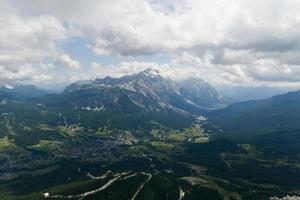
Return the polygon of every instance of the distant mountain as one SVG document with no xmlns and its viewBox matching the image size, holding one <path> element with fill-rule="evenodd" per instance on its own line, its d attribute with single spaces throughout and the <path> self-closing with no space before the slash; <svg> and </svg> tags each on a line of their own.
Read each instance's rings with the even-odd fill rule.
<svg viewBox="0 0 300 200">
<path fill-rule="evenodd" d="M 4 86 L 0 86 L 0 98 L 14 100 L 23 100 L 32 98 L 41 97 L 47 94 L 48 92 L 44 90 L 39 89 L 35 86 L 33 85 L 2 85 Z"/>
<path fill-rule="evenodd" d="M 236 102 L 246 101 L 253 100 L 260 100 L 270 98 L 276 95 L 287 93 L 287 92 L 296 90 L 295 88 L 291 87 L 283 87 L 277 88 L 279 87 L 261 86 L 217 86 L 217 89 L 223 93 L 224 94 L 229 98 Z"/>
<path fill-rule="evenodd" d="M 6 113 L 3 117 L 7 119 L 7 113 L 12 113 L 14 121 L 22 124 L 26 123 L 29 126 L 49 123 L 56 126 L 61 125 L 76 124 L 92 130 L 97 130 L 104 127 L 111 129 L 134 130 L 150 130 L 159 124 L 169 128 L 179 129 L 190 127 L 199 117 L 204 115 L 211 109 L 219 107 L 228 102 L 219 93 L 206 83 L 199 79 L 187 80 L 183 82 L 175 82 L 160 76 L 158 71 L 148 69 L 139 73 L 118 78 L 107 77 L 103 79 L 96 79 L 92 81 L 77 82 L 68 86 L 61 94 L 46 94 L 42 91 L 30 86 L 3 88 L 0 92 L 0 108 L 1 113 Z M 7 101 L 8 98 L 17 101 Z"/>
<path fill-rule="evenodd" d="M 217 108 L 228 103 L 221 95 L 208 84 L 201 80 L 196 80 L 186 81 L 178 83 L 160 76 L 159 71 L 148 69 L 139 73 L 118 78 L 107 77 L 103 79 L 96 79 L 92 81 L 77 82 L 70 85 L 60 94 L 51 94 L 34 100 L 33 102 L 38 105 L 42 105 L 47 108 L 64 114 L 71 124 L 82 124 L 89 127 L 101 127 L 109 125 L 110 128 L 129 129 L 135 129 L 139 127 L 151 127 L 154 123 L 158 123 L 168 127 L 177 128 L 182 128 L 187 127 L 194 123 L 197 117 L 204 115 L 208 110 Z M 194 83 L 189 88 L 188 83 Z"/>
<path fill-rule="evenodd" d="M 260 100 L 237 103 L 231 105 L 223 109 L 211 112 L 209 115 L 209 120 L 215 124 L 220 126 L 225 133 L 225 134 L 237 137 L 249 137 L 261 134 L 283 131 L 300 130 L 300 91 L 295 91 L 280 95 L 264 100 Z"/>
<path fill-rule="evenodd" d="M 151 70 L 147 70 L 140 73 L 119 78 L 107 77 L 103 79 L 97 79 L 90 83 L 86 84 L 76 83 L 71 85 L 66 88 L 62 95 L 77 94 L 76 98 L 73 98 L 70 103 L 77 108 L 85 108 L 90 107 L 91 109 L 95 109 L 99 108 L 107 110 L 121 110 L 129 106 L 128 112 L 133 112 L 134 110 L 153 111 L 159 111 L 163 109 L 170 109 L 175 110 L 176 109 L 170 102 L 174 99 L 184 102 L 184 99 L 180 98 L 178 94 L 174 92 L 172 85 L 168 81 L 163 79 L 156 71 Z"/>
<path fill-rule="evenodd" d="M 213 109 L 222 108 L 231 103 L 231 102 L 232 101 L 225 97 L 214 88 L 206 82 L 201 79 L 197 78 L 189 78 L 191 79 L 183 80 L 180 84 L 180 89 L 179 87 L 180 92 L 185 98 L 194 103 L 206 109 Z"/>
<path fill-rule="evenodd" d="M 97 79 L 91 82 L 84 83 L 81 82 L 72 84 L 66 88 L 62 95 L 72 96 L 76 94 L 76 98 L 71 99 L 70 98 L 68 104 L 78 108 L 101 109 L 107 109 L 120 110 L 127 105 L 132 104 L 131 109 L 134 107 L 146 111 L 152 111 L 169 110 L 186 113 L 201 114 L 206 110 L 218 108 L 224 106 L 230 102 L 207 83 L 200 79 L 190 79 L 178 83 L 160 76 L 158 71 L 150 69 L 148 69 L 137 74 L 125 76 L 118 78 L 107 77 L 103 79 Z"/>
</svg>

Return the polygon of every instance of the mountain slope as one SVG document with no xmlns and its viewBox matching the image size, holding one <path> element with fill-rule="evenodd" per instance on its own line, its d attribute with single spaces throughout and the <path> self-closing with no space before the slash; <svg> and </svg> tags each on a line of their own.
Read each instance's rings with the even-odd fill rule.
<svg viewBox="0 0 300 200">
<path fill-rule="evenodd" d="M 220 126 L 226 134 L 238 136 L 252 136 L 260 134 L 271 133 L 277 131 L 300 130 L 300 91 L 296 91 L 294 92 L 290 92 L 286 94 L 276 96 L 269 99 L 263 100 L 251 101 L 233 104 L 224 109 L 214 111 L 209 114 L 209 119 L 214 123 Z"/>
<path fill-rule="evenodd" d="M 172 89 L 172 85 L 169 81 L 162 78 L 156 71 L 151 70 L 147 70 L 140 73 L 129 76 L 125 76 L 120 78 L 115 78 L 107 77 L 103 79 L 97 79 L 89 84 L 73 84 L 66 88 L 62 95 L 64 95 L 76 92 L 77 93 L 86 93 L 86 95 L 90 93 L 99 94 L 90 99 L 85 97 L 86 101 L 78 101 L 78 99 L 74 99 L 73 105 L 77 107 L 90 107 L 94 109 L 97 107 L 113 110 L 121 110 L 123 106 L 130 104 L 134 104 L 136 108 L 130 108 L 136 110 L 137 108 L 147 111 L 154 111 L 165 110 L 182 111 L 177 108 L 177 105 L 182 105 L 186 103 L 184 99 Z M 196 106 L 194 109 L 197 110 Z"/>
<path fill-rule="evenodd" d="M 193 90 L 186 92 L 188 89 L 188 84 L 182 84 L 164 78 L 156 71 L 148 69 L 137 74 L 116 78 L 108 77 L 91 81 L 78 82 L 70 85 L 60 94 L 49 94 L 42 97 L 28 100 L 16 101 L 5 101 L 12 94 L 13 89 L 5 89 L 12 93 L 3 92 L 3 99 L 0 99 L 0 137 L 7 137 L 15 142 L 19 145 L 34 145 L 41 140 L 49 139 L 49 137 L 60 138 L 61 136 L 57 134 L 59 127 L 64 127 L 72 130 L 76 127 L 80 127 L 86 130 L 93 132 L 104 129 L 113 130 L 130 130 L 133 132 L 148 132 L 157 126 L 161 126 L 172 129 L 182 129 L 190 127 L 195 123 L 198 117 L 207 111 L 200 100 L 203 95 L 206 99 L 205 90 Z M 207 89 L 207 94 L 212 90 L 207 83 L 197 80 L 200 83 L 196 86 Z M 193 95 L 193 91 L 202 91 Z M 212 95 L 218 95 L 215 91 Z M 215 105 L 213 102 L 208 105 Z"/>
<path fill-rule="evenodd" d="M 23 100 L 32 98 L 41 97 L 47 94 L 47 92 L 43 90 L 37 88 L 36 86 L 32 85 L 18 85 L 14 86 L 10 85 L 8 85 L 0 87 L 0 98 L 4 98 L 12 100 Z"/>
<path fill-rule="evenodd" d="M 108 109 L 113 107 L 112 102 L 116 102 L 120 103 L 119 98 L 127 96 L 127 101 L 130 101 L 138 107 L 147 111 L 171 110 L 178 112 L 186 112 L 198 115 L 203 113 L 207 110 L 223 106 L 229 102 L 207 83 L 200 79 L 190 79 L 179 83 L 166 79 L 159 75 L 159 71 L 148 69 L 137 74 L 117 78 L 107 77 L 103 79 L 97 79 L 91 82 L 85 83 L 74 83 L 67 87 L 63 93 L 64 95 L 76 92 L 99 91 L 100 96 L 90 100 L 87 99 L 86 102 L 73 102 L 73 105 L 77 107 L 90 107 L 94 109 L 99 107 Z M 114 93 L 114 97 L 108 96 L 103 97 L 103 93 L 110 94 Z"/>
<path fill-rule="evenodd" d="M 189 78 L 191 79 L 184 80 L 180 82 L 180 89 L 179 87 L 180 93 L 184 96 L 189 100 L 202 107 L 208 109 L 215 109 L 224 107 L 229 104 L 230 104 L 231 101 L 222 95 L 215 89 L 212 87 L 206 82 L 201 79 L 193 78 Z"/>
</svg>

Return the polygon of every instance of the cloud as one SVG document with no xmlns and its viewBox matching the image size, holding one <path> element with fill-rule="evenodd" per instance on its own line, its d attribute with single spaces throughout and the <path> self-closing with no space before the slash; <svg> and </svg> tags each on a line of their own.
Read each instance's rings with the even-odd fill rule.
<svg viewBox="0 0 300 200">
<path fill-rule="evenodd" d="M 0 73 L 1 82 L 10 81 L 20 81 L 43 82 L 52 79 L 41 66 L 46 59 L 51 59 L 60 54 L 62 50 L 56 45 L 67 38 L 65 27 L 59 20 L 52 16 L 45 14 L 33 17 L 31 16 L 23 16 L 16 12 L 16 10 L 9 5 L 6 0 L 0 3 Z"/>
<path fill-rule="evenodd" d="M 38 69 L 34 68 L 31 64 L 26 64 L 21 66 L 20 66 L 15 70 L 10 70 L 5 67 L 0 65 L 0 82 L 1 84 L 5 84 L 7 82 L 16 81 L 20 82 L 35 83 L 44 83 L 46 82 L 55 80 L 55 79 L 52 75 L 48 74 L 41 73 Z"/>
<path fill-rule="evenodd" d="M 262 59 L 256 61 L 250 66 L 246 68 L 249 75 L 250 76 L 257 81 L 276 82 L 300 82 L 300 65 L 297 65 L 281 64 L 278 60 L 274 59 Z"/>
<path fill-rule="evenodd" d="M 232 66 L 216 65 L 212 63 L 212 57 L 208 54 L 202 57 L 195 56 L 185 52 L 180 55 L 174 56 L 168 64 L 160 64 L 153 62 L 144 62 L 134 61 L 122 62 L 115 64 L 106 65 L 98 62 L 91 62 L 90 70 L 86 73 L 78 75 L 79 74 L 73 74 L 69 76 L 69 81 L 72 82 L 80 80 L 92 79 L 99 78 L 103 78 L 107 76 L 116 77 L 120 77 L 126 75 L 138 73 L 143 70 L 150 68 L 158 70 L 162 76 L 172 79 L 177 80 L 183 80 L 192 77 L 201 78 L 209 82 L 213 82 L 215 84 L 227 84 L 233 82 L 242 83 L 251 82 L 247 76 L 245 71 L 243 71 L 241 66 L 237 65 Z"/>
<path fill-rule="evenodd" d="M 79 70 L 81 68 L 80 63 L 79 61 L 71 59 L 69 55 L 65 54 L 61 55 L 58 59 L 57 57 L 55 64 L 68 67 L 71 70 Z"/>
<path fill-rule="evenodd" d="M 181 79 L 192 76 L 200 77 L 215 84 L 275 84 L 296 83 L 300 82 L 299 74 L 300 58 L 300 0 L 253 0 L 249 1 L 233 0 L 222 1 L 212 0 L 208 1 L 186 0 L 163 1 L 153 0 L 68 0 L 62 1 L 58 0 L 44 1 L 37 0 L 9 1 L 3 0 L 0 16 L 0 26 L 3 27 L 0 32 L 0 65 L 5 73 L 18 73 L 30 64 L 41 75 L 43 70 L 53 70 L 56 65 L 66 66 L 70 70 L 77 69 L 79 72 L 69 73 L 69 80 L 85 79 L 98 76 L 108 75 L 119 76 L 123 74 L 134 73 L 143 69 L 150 67 L 159 69 L 163 75 L 176 79 Z M 110 64 L 92 63 L 90 69 L 80 65 L 80 61 L 70 57 L 70 53 L 63 50 L 59 43 L 73 37 L 80 37 L 85 41 L 92 52 L 102 58 L 106 56 L 120 58 L 121 62 Z M 162 54 L 170 57 L 170 61 L 163 65 L 154 62 L 143 61 L 143 57 L 152 57 Z"/>
<path fill-rule="evenodd" d="M 200 78 L 215 85 L 271 85 L 281 86 L 280 85 L 292 86 L 299 85 L 300 79 L 300 65 L 287 65 L 289 64 L 282 65 L 278 60 L 272 59 L 260 59 L 256 60 L 251 64 L 221 64 L 215 62 L 215 56 L 209 53 L 207 53 L 201 57 L 185 52 L 184 52 L 171 58 L 170 64 L 159 64 L 152 62 L 140 62 L 136 61 L 126 62 L 121 62 L 117 64 L 106 65 L 95 62 L 92 63 L 89 73 L 82 74 L 81 76 L 74 76 L 70 77 L 71 81 L 86 79 L 104 78 L 105 76 L 120 77 L 126 75 L 140 72 L 142 70 L 149 68 L 159 70 L 162 76 L 176 80 L 183 80 L 191 77 Z"/>
<path fill-rule="evenodd" d="M 208 53 L 201 57 L 188 53 L 184 53 L 172 60 L 170 65 L 174 67 L 174 72 L 176 72 L 176 68 L 182 68 L 182 72 L 174 74 L 173 78 L 180 76 L 190 77 L 194 76 L 202 78 L 209 82 L 216 84 L 251 85 L 299 85 L 300 79 L 300 64 L 286 64 L 282 63 L 280 55 L 278 59 L 266 56 L 266 58 L 254 54 L 250 52 L 242 52 L 224 52 L 223 58 L 223 62 L 218 61 L 220 56 Z M 244 56 L 245 53 L 248 56 Z"/>
<path fill-rule="evenodd" d="M 62 2 L 58 0 L 49 1 L 25 0 L 19 7 L 47 12 L 79 28 L 81 33 L 89 38 L 91 46 L 95 53 L 100 54 L 140 55 L 171 52 L 182 49 L 187 50 L 194 48 L 205 49 L 211 48 L 252 49 L 259 51 L 287 51 L 294 50 L 299 48 L 300 30 L 294 27 L 299 27 L 300 23 L 300 2 L 296 0 L 266 0 L 262 2 L 258 0 L 248 1 L 233 0 L 223 1 L 204 1 L 186 0 L 167 2 L 169 1 L 124 0 L 125 1 L 112 0 L 90 1 L 76 0 L 71 1 L 69 0 Z"/>
</svg>

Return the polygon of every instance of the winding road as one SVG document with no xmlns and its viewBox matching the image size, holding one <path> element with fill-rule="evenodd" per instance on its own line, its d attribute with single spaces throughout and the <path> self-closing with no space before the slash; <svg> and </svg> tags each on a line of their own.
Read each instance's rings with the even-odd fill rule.
<svg viewBox="0 0 300 200">
<path fill-rule="evenodd" d="M 139 173 L 133 173 L 135 174 L 127 175 L 131 172 L 124 172 L 119 174 L 114 175 L 114 178 L 111 179 L 101 187 L 97 189 L 83 193 L 74 195 L 51 195 L 48 193 L 46 193 L 50 195 L 46 197 L 48 198 L 59 199 L 72 199 L 74 198 L 82 200 L 83 199 L 86 197 L 102 191 L 109 187 L 111 185 L 115 182 L 119 180 L 125 180 L 132 177 L 136 176 Z M 134 200 L 147 182 L 149 182 L 152 177 L 152 174 L 143 172 L 140 173 L 149 177 L 140 185 L 135 193 L 131 199 L 132 200 Z M 106 178 L 109 174 L 114 173 L 111 171 L 107 171 L 106 173 L 101 176 L 97 177 L 89 173 L 87 175 L 89 178 L 97 180 Z"/>
<path fill-rule="evenodd" d="M 140 185 L 135 193 L 131 199 L 132 200 L 134 200 L 144 186 L 147 182 L 149 182 L 152 177 L 152 174 L 143 172 L 140 174 L 146 175 L 149 177 Z"/>
</svg>

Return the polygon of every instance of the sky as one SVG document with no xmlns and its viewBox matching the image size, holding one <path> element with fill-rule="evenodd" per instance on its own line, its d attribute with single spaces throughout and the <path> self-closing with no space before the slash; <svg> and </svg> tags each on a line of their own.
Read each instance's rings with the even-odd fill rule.
<svg viewBox="0 0 300 200">
<path fill-rule="evenodd" d="M 176 80 L 180 80 L 192 77 L 198 77 L 214 85 L 269 86 L 281 87 L 286 86 L 300 87 L 300 0 L 294 0 L 154 0 L 29 0 L 0 0 L 0 85 L 15 82 L 26 84 L 34 84 L 41 87 L 52 85 L 65 85 L 80 80 L 100 78 L 107 76 L 119 77 L 123 75 L 135 73 L 147 68 L 153 68 L 159 70 L 161 75 Z"/>
</svg>

